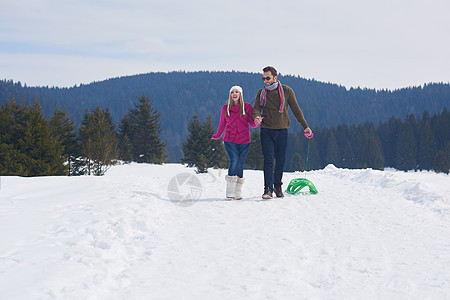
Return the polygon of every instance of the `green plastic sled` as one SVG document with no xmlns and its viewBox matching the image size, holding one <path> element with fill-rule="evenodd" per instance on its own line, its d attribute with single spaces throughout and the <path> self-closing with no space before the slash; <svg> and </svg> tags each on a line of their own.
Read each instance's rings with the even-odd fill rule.
<svg viewBox="0 0 450 300">
<path fill-rule="evenodd" d="M 298 178 L 296 179 L 292 179 L 289 184 L 285 192 L 293 195 L 297 193 L 302 189 L 307 186 L 309 187 L 309 190 L 311 194 L 316 194 L 319 192 L 311 181 L 305 178 Z"/>
</svg>

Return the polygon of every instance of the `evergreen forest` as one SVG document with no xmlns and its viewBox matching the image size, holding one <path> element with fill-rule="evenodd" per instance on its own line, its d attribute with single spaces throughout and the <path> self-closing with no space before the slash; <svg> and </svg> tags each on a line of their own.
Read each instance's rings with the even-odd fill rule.
<svg viewBox="0 0 450 300">
<path fill-rule="evenodd" d="M 227 99 L 229 87 L 238 84 L 244 88 L 244 100 L 253 104 L 256 93 L 261 86 L 260 74 L 236 72 L 174 72 L 170 73 L 153 73 L 117 78 L 69 88 L 43 87 L 31 87 L 10 81 L 0 81 L 0 175 L 18 175 L 22 176 L 102 174 L 117 161 L 155 163 L 178 162 L 197 167 L 198 172 L 205 172 L 210 167 L 227 167 L 228 162 L 221 141 L 214 141 L 210 138 L 217 128 L 220 109 Z M 438 83 L 392 91 L 385 90 L 349 89 L 333 84 L 280 75 L 280 81 L 292 87 L 309 125 L 314 131 L 314 138 L 309 140 L 304 137 L 300 127 L 291 115 L 285 171 L 319 170 L 329 164 L 344 168 L 366 168 L 381 169 L 388 167 L 404 170 L 432 170 L 448 173 L 450 157 L 450 114 L 447 108 L 450 103 L 450 84 Z M 246 164 L 247 168 L 262 169 L 262 156 L 259 143 L 259 129 L 251 129 L 252 142 Z"/>
<path fill-rule="evenodd" d="M 21 103 L 31 104 L 38 100 L 45 118 L 50 118 L 56 109 L 63 110 L 77 128 L 81 126 L 86 110 L 93 111 L 97 106 L 103 110 L 107 109 L 116 125 L 138 101 L 142 94 L 151 99 L 153 108 L 160 114 L 161 138 L 166 147 L 167 159 L 172 162 L 180 162 L 183 155 L 183 143 L 188 135 L 188 125 L 194 114 L 203 122 L 209 114 L 214 126 L 218 125 L 220 109 L 228 98 L 229 87 L 239 85 L 243 88 L 245 101 L 253 104 L 257 92 L 262 86 L 261 74 L 242 72 L 180 72 L 151 73 L 120 77 L 66 88 L 54 87 L 30 87 L 25 84 L 8 80 L 0 80 L 0 105 L 14 99 Z M 298 76 L 284 75 L 280 69 L 279 80 L 293 88 L 299 103 L 311 128 L 329 128 L 343 124 L 350 126 L 363 124 L 367 122 L 377 125 L 381 122 L 387 122 L 392 116 L 404 120 L 409 114 L 419 118 L 426 110 L 430 115 L 441 113 L 444 107 L 450 107 L 450 85 L 446 83 L 432 83 L 421 86 L 404 88 L 392 91 L 361 88 L 348 89 L 337 84 L 320 82 L 313 79 L 305 79 Z M 291 123 L 290 132 L 295 134 L 301 131 L 301 127 L 295 121 Z"/>
<path fill-rule="evenodd" d="M 286 157 L 285 171 L 300 171 L 321 169 L 330 164 L 343 168 L 357 169 L 368 168 L 379 170 L 389 167 L 405 171 L 414 170 L 433 170 L 440 172 L 449 173 L 450 161 L 450 113 L 445 107 L 442 113 L 431 116 L 426 111 L 422 116 L 417 118 L 413 115 L 409 115 L 404 121 L 394 117 L 376 127 L 371 123 L 367 122 L 360 125 L 347 125 L 343 124 L 329 128 L 314 128 L 314 138 L 306 139 L 302 133 L 289 133 Z M 184 155 L 181 161 L 189 166 L 196 166 L 199 173 L 207 172 L 207 168 L 214 167 L 227 168 L 228 164 L 223 145 L 219 145 L 216 140 L 210 138 L 215 132 L 211 125 L 210 115 L 204 122 L 200 122 L 195 114 L 188 126 L 189 134 L 182 146 Z M 246 168 L 263 170 L 263 160 L 258 129 L 251 129 L 251 146 L 246 161 Z"/>
</svg>

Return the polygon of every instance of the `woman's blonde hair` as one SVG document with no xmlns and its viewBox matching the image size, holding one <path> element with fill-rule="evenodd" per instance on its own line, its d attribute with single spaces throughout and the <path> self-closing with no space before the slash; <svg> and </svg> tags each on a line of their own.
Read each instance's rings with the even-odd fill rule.
<svg viewBox="0 0 450 300">
<path fill-rule="evenodd" d="M 235 90 L 239 91 L 240 94 L 239 99 L 239 112 L 240 116 L 245 115 L 245 110 L 243 98 L 243 92 L 241 87 L 239 86 L 234 86 L 230 89 L 229 93 L 229 97 L 227 105 L 227 112 L 226 116 L 227 118 L 230 114 L 229 112 L 232 107 L 234 106 L 234 102 L 231 97 L 231 93 L 234 89 Z"/>
</svg>

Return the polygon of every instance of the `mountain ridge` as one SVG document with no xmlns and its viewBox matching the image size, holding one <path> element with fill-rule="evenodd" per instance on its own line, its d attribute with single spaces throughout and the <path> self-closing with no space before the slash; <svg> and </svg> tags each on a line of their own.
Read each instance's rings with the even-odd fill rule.
<svg viewBox="0 0 450 300">
<path fill-rule="evenodd" d="M 15 99 L 29 103 L 38 100 L 42 107 L 46 117 L 50 116 L 56 108 L 61 108 L 67 112 L 75 124 L 79 125 L 86 111 L 96 107 L 109 108 L 112 116 L 116 123 L 133 107 L 139 97 L 144 94 L 150 98 L 154 109 L 161 113 L 162 138 L 168 145 L 169 158 L 175 162 L 181 155 L 181 145 L 187 133 L 186 127 L 194 114 L 198 114 L 200 120 L 204 120 L 208 114 L 212 116 L 215 125 L 218 125 L 220 109 L 228 97 L 229 88 L 234 85 L 240 85 L 244 91 L 244 101 L 253 104 L 258 90 L 262 87 L 261 74 L 255 73 L 231 71 L 199 71 L 193 72 L 175 71 L 166 73 L 159 72 L 122 76 L 68 88 L 48 87 L 31 87 L 10 81 L 0 81 L 0 105 L 7 100 Z M 293 88 L 300 106 L 310 127 L 331 127 L 340 124 L 359 124 L 367 122 L 377 123 L 386 121 L 391 117 L 405 118 L 409 114 L 421 115 L 425 110 L 432 114 L 441 112 L 450 102 L 450 83 L 431 83 L 421 86 L 404 88 L 392 91 L 363 88 L 346 88 L 338 84 L 322 82 L 297 76 L 279 74 L 279 80 Z M 290 131 L 297 132 L 301 129 L 291 114 L 291 124 Z"/>
</svg>

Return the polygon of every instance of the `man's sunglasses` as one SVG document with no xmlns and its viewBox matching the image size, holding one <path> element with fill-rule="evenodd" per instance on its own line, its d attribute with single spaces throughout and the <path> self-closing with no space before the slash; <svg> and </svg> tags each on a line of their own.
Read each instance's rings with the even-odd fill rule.
<svg viewBox="0 0 450 300">
<path fill-rule="evenodd" d="M 266 81 L 271 80 L 271 77 L 262 77 L 263 82 L 264 81 L 268 80 Z"/>
</svg>

